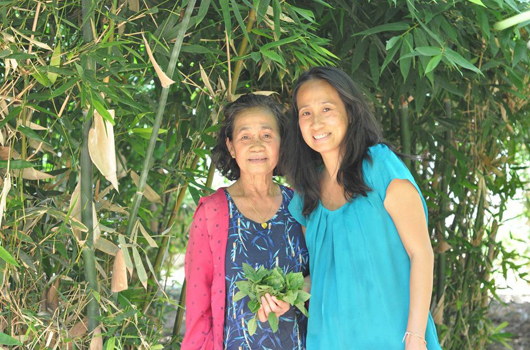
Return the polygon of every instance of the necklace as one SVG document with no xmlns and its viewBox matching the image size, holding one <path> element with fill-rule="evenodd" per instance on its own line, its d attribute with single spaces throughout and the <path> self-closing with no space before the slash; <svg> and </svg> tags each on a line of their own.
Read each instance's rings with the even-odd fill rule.
<svg viewBox="0 0 530 350">
<path fill-rule="evenodd" d="M 267 218 L 270 211 L 272 207 L 272 204 L 269 208 L 266 213 L 266 216 L 264 217 L 259 213 L 253 205 L 249 198 L 247 201 L 258 216 L 261 220 L 261 225 L 264 230 L 267 226 L 267 223 L 265 219 Z M 243 194 L 243 196 L 246 200 L 245 193 L 239 182 L 238 181 L 238 185 Z"/>
</svg>

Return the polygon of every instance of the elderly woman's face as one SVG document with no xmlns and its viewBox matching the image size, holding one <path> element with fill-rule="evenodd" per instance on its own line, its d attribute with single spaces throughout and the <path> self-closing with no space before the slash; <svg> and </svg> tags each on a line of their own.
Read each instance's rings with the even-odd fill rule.
<svg viewBox="0 0 530 350">
<path fill-rule="evenodd" d="M 231 154 L 235 159 L 240 169 L 241 175 L 271 175 L 278 162 L 279 157 L 280 137 L 279 130 L 276 119 L 272 113 L 266 109 L 262 108 L 252 108 L 244 111 L 237 115 L 234 122 L 232 141 L 226 140 L 227 147 Z"/>
</svg>

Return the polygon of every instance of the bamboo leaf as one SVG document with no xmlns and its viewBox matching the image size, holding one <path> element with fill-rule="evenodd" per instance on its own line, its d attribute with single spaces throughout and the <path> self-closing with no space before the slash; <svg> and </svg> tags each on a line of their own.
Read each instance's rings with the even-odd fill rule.
<svg viewBox="0 0 530 350">
<path fill-rule="evenodd" d="M 88 148 L 92 161 L 104 177 L 112 184 L 115 189 L 119 192 L 117 176 L 117 172 L 115 148 L 114 131 L 113 125 L 107 120 L 104 121 L 102 116 L 96 110 L 93 115 L 93 124 L 88 136 Z M 113 120 L 114 118 L 114 110 L 107 111 Z"/>
<path fill-rule="evenodd" d="M 215 92 L 212 87 L 209 79 L 201 64 L 199 62 L 201 77 L 204 83 L 210 94 L 214 94 Z"/>
<path fill-rule="evenodd" d="M 42 180 L 54 178 L 55 176 L 36 170 L 33 168 L 24 168 L 26 169 L 22 169 L 22 178 L 28 180 Z"/>
<path fill-rule="evenodd" d="M 424 74 L 426 74 L 432 71 L 437 67 L 440 62 L 442 58 L 442 55 L 438 55 L 433 57 L 432 57 L 428 63 L 426 68 Z"/>
<path fill-rule="evenodd" d="M 125 237 L 124 236 L 120 234 L 118 237 L 120 248 L 122 251 L 125 264 L 131 276 L 132 276 L 133 270 L 134 270 L 134 266 L 132 261 L 125 241 Z"/>
<path fill-rule="evenodd" d="M 6 205 L 7 197 L 11 188 L 11 173 L 7 172 L 4 179 L 3 184 L 2 192 L 0 194 L 0 227 L 2 227 L 2 222 Z"/>
<path fill-rule="evenodd" d="M 137 248 L 134 245 L 132 248 L 134 261 L 136 270 L 140 281 L 146 290 L 147 290 L 147 274 Z"/>
<path fill-rule="evenodd" d="M 377 48 L 376 46 L 373 42 L 370 46 L 369 53 L 369 65 L 372 78 L 375 86 L 378 86 L 379 80 L 379 66 Z"/>
<path fill-rule="evenodd" d="M 148 233 L 140 222 L 138 220 L 137 224 L 138 223 L 140 231 L 144 237 L 147 241 L 150 247 L 154 248 L 158 248 L 158 245 Z"/>
<path fill-rule="evenodd" d="M 150 202 L 155 203 L 162 203 L 161 198 L 147 183 L 145 187 L 143 194 Z M 137 187 L 139 184 L 139 180 L 140 178 L 138 174 L 131 170 L 130 176 Z"/>
<path fill-rule="evenodd" d="M 2 160 L 1 162 L 0 160 L 0 169 L 7 169 L 9 164 L 9 169 L 20 169 L 31 168 L 35 166 L 33 163 L 23 160 L 14 160 L 6 161 Z"/>
<path fill-rule="evenodd" d="M 142 37 L 144 41 L 145 47 L 152 65 L 156 72 L 160 80 L 162 87 L 167 88 L 172 85 L 172 84 L 176 82 L 174 81 L 168 77 L 160 67 L 156 61 L 153 55 L 150 47 L 145 37 L 142 32 Z"/>
<path fill-rule="evenodd" d="M 6 262 L 14 266 L 19 267 L 21 267 L 20 266 L 10 253 L 1 246 L 0 247 L 0 258 L 4 260 Z"/>
<path fill-rule="evenodd" d="M 404 31 L 408 29 L 409 29 L 409 24 L 405 22 L 397 22 L 393 23 L 389 23 L 382 25 L 354 34 L 354 36 L 363 35 L 370 35 L 383 32 L 394 31 Z"/>
<path fill-rule="evenodd" d="M 50 61 L 50 67 L 58 67 L 60 66 L 61 58 L 61 49 L 59 44 L 58 43 L 53 52 L 52 57 Z M 58 74 L 56 73 L 48 72 L 47 76 L 52 85 L 53 84 L 55 83 L 58 76 Z"/>
<path fill-rule="evenodd" d="M 245 22 L 244 22 L 240 12 L 236 1 L 235 0 L 231 0 L 232 8 L 233 11 L 235 15 L 237 21 L 240 27 L 240 29 L 248 40 L 250 41 L 250 38 L 247 32 Z"/>
<path fill-rule="evenodd" d="M 200 3 L 200 4 L 196 20 L 195 27 L 197 27 L 202 21 L 205 17 L 207 13 L 211 3 L 211 0 L 202 0 Z"/>
<path fill-rule="evenodd" d="M 461 67 L 475 72 L 481 75 L 483 75 L 483 73 L 476 67 L 459 54 L 456 52 L 448 48 L 446 48 L 444 52 L 444 56 L 451 62 Z"/>
<path fill-rule="evenodd" d="M 227 34 L 228 38 L 229 41 L 231 37 L 232 28 L 229 2 L 225 0 L 226 1 L 220 1 L 221 8 L 224 22 L 225 26 L 225 30 Z"/>
<path fill-rule="evenodd" d="M 2 332 L 0 332 L 0 344 L 10 346 L 23 346 L 23 344 L 19 341 L 12 337 Z"/>
<path fill-rule="evenodd" d="M 103 340 L 101 332 L 101 326 L 97 326 L 94 330 L 92 336 L 92 338 L 90 344 L 89 350 L 103 350 Z"/>
<path fill-rule="evenodd" d="M 122 250 L 118 250 L 115 257 L 113 267 L 113 273 L 111 283 L 111 291 L 115 293 L 128 289 L 127 272 L 127 268 L 124 256 Z"/>
</svg>

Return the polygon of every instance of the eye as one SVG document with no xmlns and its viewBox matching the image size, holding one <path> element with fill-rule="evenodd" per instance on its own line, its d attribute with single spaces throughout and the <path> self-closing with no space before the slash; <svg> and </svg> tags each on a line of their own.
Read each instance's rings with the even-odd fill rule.
<svg viewBox="0 0 530 350">
<path fill-rule="evenodd" d="M 241 140 L 248 140 L 251 138 L 247 135 L 243 135 L 241 138 Z"/>
<path fill-rule="evenodd" d="M 308 111 L 304 111 L 300 113 L 300 117 L 305 117 L 310 115 L 310 112 Z"/>
<path fill-rule="evenodd" d="M 272 138 L 272 135 L 269 133 L 267 133 L 263 135 L 263 138 Z"/>
<path fill-rule="evenodd" d="M 323 112 L 327 112 L 331 110 L 329 107 L 325 107 L 324 109 L 323 107 Z"/>
</svg>

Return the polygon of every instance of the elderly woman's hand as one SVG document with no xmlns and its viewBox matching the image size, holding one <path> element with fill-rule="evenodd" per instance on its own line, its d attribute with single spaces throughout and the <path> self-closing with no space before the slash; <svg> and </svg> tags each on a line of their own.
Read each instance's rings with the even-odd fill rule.
<svg viewBox="0 0 530 350">
<path fill-rule="evenodd" d="M 268 316 L 270 312 L 275 312 L 278 318 L 284 314 L 290 309 L 291 305 L 284 301 L 280 300 L 273 296 L 267 293 L 261 300 L 262 305 L 258 311 L 258 317 L 261 322 L 268 322 Z"/>
</svg>

